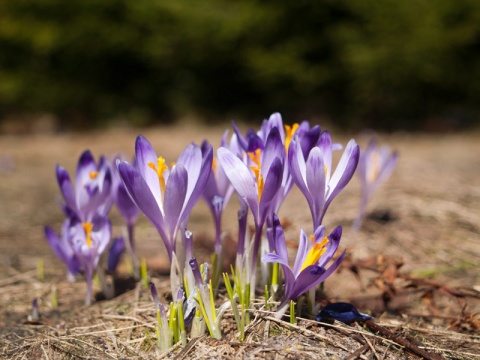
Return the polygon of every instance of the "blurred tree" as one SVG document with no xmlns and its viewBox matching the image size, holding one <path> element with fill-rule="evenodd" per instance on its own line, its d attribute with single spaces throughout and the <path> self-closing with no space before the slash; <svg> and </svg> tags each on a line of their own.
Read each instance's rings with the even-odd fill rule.
<svg viewBox="0 0 480 360">
<path fill-rule="evenodd" d="M 164 121 L 191 114 L 210 119 L 232 116 L 265 116 L 274 111 L 280 111 L 289 119 L 301 120 L 300 116 L 331 115 L 343 126 L 410 129 L 423 127 L 426 118 L 454 116 L 459 122 L 479 121 L 479 81 L 472 81 L 480 75 L 480 2 L 473 0 L 459 0 L 454 3 L 432 0 L 417 3 L 389 0 L 378 2 L 371 0 L 312 1 L 206 0 L 199 2 L 184 0 L 129 1 L 125 0 L 3 0 L 0 4 L 0 114 L 52 112 L 76 127 L 95 125 L 106 119 L 122 117 L 137 124 L 147 121 Z"/>
<path fill-rule="evenodd" d="M 339 57 L 350 81 L 347 96 L 349 104 L 355 109 L 352 114 L 361 119 L 363 125 L 375 126 L 381 120 L 381 127 L 389 129 L 402 128 L 413 129 L 423 125 L 419 123 L 430 117 L 443 117 L 445 121 L 452 121 L 452 125 L 466 125 L 475 118 L 479 123 L 479 106 L 480 82 L 473 80 L 480 77 L 480 2 L 473 0 L 461 0 L 453 2 L 433 0 L 414 2 L 388 0 L 379 2 L 374 0 L 344 0 L 344 7 L 349 10 L 347 19 L 335 25 L 332 32 L 338 45 Z"/>
</svg>

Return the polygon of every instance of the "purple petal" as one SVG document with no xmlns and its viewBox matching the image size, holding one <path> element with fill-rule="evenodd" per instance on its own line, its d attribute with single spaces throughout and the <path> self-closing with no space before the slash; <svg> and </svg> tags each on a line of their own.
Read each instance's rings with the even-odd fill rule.
<svg viewBox="0 0 480 360">
<path fill-rule="evenodd" d="M 191 173 L 190 169 L 186 168 L 188 175 L 188 183 L 187 201 L 182 211 L 182 217 L 180 222 L 183 222 L 189 215 L 193 207 L 199 200 L 207 184 L 212 171 L 213 150 L 211 146 L 206 150 L 201 161 L 201 163 L 198 174 L 196 178 L 191 178 Z M 193 187 L 191 186 L 193 183 Z"/>
<path fill-rule="evenodd" d="M 278 157 L 282 160 L 282 164 L 285 160 L 285 148 L 283 143 L 281 137 L 280 133 L 277 127 L 274 127 L 269 133 L 266 141 L 265 148 L 262 155 L 262 169 L 269 169 L 274 159 Z"/>
<path fill-rule="evenodd" d="M 340 241 L 342 234 L 342 228 L 341 226 L 337 226 L 328 237 L 329 241 L 325 248 L 327 249 L 325 252 L 319 260 L 317 264 L 318 265 L 322 267 L 326 266 L 327 264 L 331 259 L 337 250 L 340 243 Z"/>
<path fill-rule="evenodd" d="M 309 266 L 304 269 L 296 279 L 295 283 L 293 287 L 288 295 L 288 300 L 294 300 L 299 296 L 303 294 L 310 289 L 318 285 L 325 280 L 337 269 L 344 257 L 345 251 L 335 261 L 327 270 L 316 265 Z M 287 297 L 287 294 L 284 295 Z"/>
<path fill-rule="evenodd" d="M 118 188 L 116 196 L 116 205 L 120 213 L 125 220 L 128 225 L 133 225 L 136 221 L 140 212 L 140 210 L 130 197 L 123 183 L 121 183 Z"/>
<path fill-rule="evenodd" d="M 287 259 L 286 261 L 288 264 L 288 253 L 287 251 L 284 233 L 281 225 L 277 215 L 275 213 L 273 217 L 273 223 L 272 230 L 274 240 L 275 250 L 277 254 L 281 257 L 285 259 Z"/>
<path fill-rule="evenodd" d="M 97 167 L 94 159 L 92 154 L 89 150 L 85 150 L 81 155 L 77 165 L 75 182 L 76 190 L 76 195 L 77 201 L 81 197 L 81 193 L 83 189 L 84 185 L 90 182 L 90 172 L 97 172 Z"/>
<path fill-rule="evenodd" d="M 240 131 L 237 126 L 235 122 L 232 119 L 232 126 L 237 137 L 238 142 L 241 148 L 245 151 L 247 151 L 248 145 L 248 143 L 246 139 L 245 139 Z"/>
<path fill-rule="evenodd" d="M 282 184 L 283 172 L 283 163 L 280 158 L 276 157 L 274 160 L 268 172 L 264 183 L 264 187 L 259 206 L 261 214 L 260 222 L 264 222 L 266 214 L 271 203 L 277 194 Z"/>
<path fill-rule="evenodd" d="M 308 158 L 308 155 L 313 147 L 316 146 L 319 140 L 320 135 L 321 131 L 320 127 L 317 125 L 311 129 L 300 135 L 298 140 L 301 146 L 302 153 L 304 157 L 304 158 Z M 297 129 L 297 134 L 301 128 L 299 126 L 299 129 Z"/>
<path fill-rule="evenodd" d="M 327 167 L 328 174 L 327 175 L 327 179 L 331 179 L 330 178 L 332 174 L 332 142 L 330 133 L 328 131 L 324 131 L 320 136 L 319 140 L 318 147 L 321 151 L 324 163 Z"/>
<path fill-rule="evenodd" d="M 276 112 L 270 116 L 270 117 L 266 123 L 265 129 L 264 129 L 266 134 L 269 134 L 275 127 L 278 129 L 280 137 L 281 137 L 281 142 L 283 143 L 285 139 L 284 127 L 282 118 L 280 113 Z"/>
<path fill-rule="evenodd" d="M 77 204 L 76 204 L 74 188 L 68 173 L 64 168 L 57 164 L 56 169 L 56 173 L 57 181 L 61 191 L 67 207 L 74 211 L 77 211 Z"/>
<path fill-rule="evenodd" d="M 289 267 L 288 261 L 288 257 L 286 260 L 285 258 L 273 253 L 267 253 L 262 256 L 261 261 L 267 263 L 278 263 L 285 266 Z"/>
<path fill-rule="evenodd" d="M 309 239 L 308 239 L 306 234 L 303 229 L 300 229 L 299 247 L 298 247 L 295 261 L 293 269 L 293 273 L 296 277 L 300 273 L 300 269 L 301 269 L 304 262 L 309 249 Z"/>
<path fill-rule="evenodd" d="M 378 176 L 377 182 L 380 184 L 387 180 L 389 178 L 396 166 L 398 161 L 398 154 L 397 152 L 393 152 L 387 156 L 384 157 L 386 157 L 382 165 L 382 170 L 381 168 L 380 173 Z M 387 151 L 389 151 L 388 148 Z"/>
<path fill-rule="evenodd" d="M 120 260 L 121 256 L 125 250 L 125 246 L 124 239 L 123 237 L 119 237 L 114 239 L 112 245 L 109 250 L 108 254 L 107 263 L 107 269 L 112 272 L 116 270 L 117 267 Z"/>
<path fill-rule="evenodd" d="M 250 208 L 255 218 L 255 221 L 258 222 L 258 196 L 256 183 L 252 174 L 245 164 L 239 158 L 226 148 L 219 148 L 217 151 L 217 157 L 232 185 L 240 196 L 247 204 Z"/>
<path fill-rule="evenodd" d="M 306 177 L 308 189 L 313 201 L 310 205 L 313 217 L 314 224 L 314 228 L 318 227 L 321 223 L 321 216 L 325 201 L 326 177 L 323 155 L 319 147 L 314 147 L 310 153 L 306 163 L 307 170 L 306 171 Z"/>
<path fill-rule="evenodd" d="M 149 165 L 151 163 L 158 167 L 158 158 L 152 146 L 148 140 L 144 137 L 142 135 L 138 135 L 136 139 L 135 148 L 135 167 L 140 173 L 143 178 L 148 185 L 156 199 L 158 204 L 162 203 L 161 197 L 162 197 L 158 175 L 158 173 L 152 169 Z"/>
<path fill-rule="evenodd" d="M 285 294 L 288 294 L 290 292 L 296 281 L 293 273 L 288 264 L 288 258 L 286 261 L 282 258 L 276 254 L 269 253 L 262 256 L 261 261 L 264 262 L 270 262 L 279 263 L 282 267 L 285 279 Z"/>
<path fill-rule="evenodd" d="M 175 249 L 175 233 L 177 229 L 181 212 L 185 202 L 188 184 L 188 175 L 186 169 L 181 164 L 177 164 L 173 168 L 171 172 L 166 186 L 164 202 L 165 218 L 165 222 L 168 227 L 169 231 L 168 235 L 171 242 L 171 248 Z"/>
<path fill-rule="evenodd" d="M 152 299 L 154 302 L 157 308 L 158 308 L 161 303 L 160 301 L 156 287 L 153 282 L 149 282 L 149 286 L 152 297 Z"/>
<path fill-rule="evenodd" d="M 140 172 L 131 165 L 125 162 L 120 162 L 118 166 L 119 173 L 131 198 L 139 208 L 156 228 L 163 240 L 167 248 L 167 252 L 170 254 L 173 250 L 170 245 L 165 229 L 165 224 L 162 212 L 160 210 L 159 206 L 146 182 L 141 175 Z"/>
<path fill-rule="evenodd" d="M 111 237 L 111 224 L 110 220 L 106 217 L 102 216 L 99 216 L 93 220 L 93 230 L 91 236 L 92 236 L 92 240 L 95 244 L 98 257 L 97 256 L 97 261 L 106 248 L 110 241 Z"/>
<path fill-rule="evenodd" d="M 246 152 L 253 152 L 259 149 L 263 150 L 264 146 L 264 141 L 257 135 L 253 129 L 249 129 L 247 132 L 246 136 L 247 144 Z"/>
<path fill-rule="evenodd" d="M 306 199 L 309 206 L 311 210 L 314 209 L 314 201 L 312 195 L 309 190 L 306 183 L 306 175 L 307 169 L 305 161 L 300 145 L 294 141 L 292 141 L 288 152 L 289 164 L 291 174 L 293 182 L 295 183 L 302 193 Z M 312 216 L 314 215 L 312 211 Z"/>
<path fill-rule="evenodd" d="M 359 159 L 359 148 L 355 141 L 351 139 L 348 144 L 330 180 L 329 186 L 330 186 L 327 197 L 324 209 L 324 212 L 333 199 L 348 183 L 351 179 L 354 173 L 358 163 Z"/>
<path fill-rule="evenodd" d="M 65 263 L 69 271 L 72 275 L 76 275 L 80 270 L 80 265 L 73 252 L 73 249 L 69 248 L 66 248 L 67 244 L 60 239 L 53 229 L 47 226 L 44 228 L 46 239 L 50 246 L 56 255 L 61 261 Z"/>
</svg>

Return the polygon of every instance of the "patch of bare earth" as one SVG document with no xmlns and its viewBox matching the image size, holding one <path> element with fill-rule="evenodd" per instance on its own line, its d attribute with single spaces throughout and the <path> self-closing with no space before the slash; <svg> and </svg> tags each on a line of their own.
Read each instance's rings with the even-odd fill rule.
<svg viewBox="0 0 480 360">
<path fill-rule="evenodd" d="M 205 358 L 380 359 L 413 359 L 418 358 L 472 359 L 480 357 L 480 184 L 480 138 L 479 133 L 429 136 L 403 134 L 381 136 L 379 140 L 400 151 L 400 161 L 391 179 L 374 195 L 368 208 L 369 214 L 360 231 L 355 233 L 350 229 L 359 205 L 359 183 L 356 177 L 332 204 L 324 220 L 328 232 L 338 225 L 345 227 L 341 242 L 349 254 L 339 271 L 325 283 L 325 292 L 318 297 L 318 302 L 346 301 L 375 316 L 374 321 L 350 326 L 339 323 L 320 324 L 305 313 L 294 324 L 273 318 L 272 308 L 267 308 L 261 294 L 257 295 L 244 341 L 239 341 L 232 313 L 227 311 L 222 323 L 223 338 L 219 341 L 205 336 L 189 340 L 187 347 L 175 346 L 163 355 L 157 348 L 155 334 L 156 313 L 148 290 L 139 285 L 109 301 L 98 301 L 89 307 L 84 307 L 85 284 L 81 281 L 71 283 L 66 280 L 65 269 L 49 249 L 43 234 L 43 225 L 47 224 L 59 231 L 63 217 L 56 201 L 59 195 L 54 173 L 55 164 L 59 163 L 73 174 L 79 154 L 88 147 L 96 155 L 133 154 L 136 130 L 121 129 L 87 134 L 0 136 L 0 357 L 11 359 L 143 359 L 158 358 L 201 359 Z M 217 146 L 224 128 L 204 128 L 185 126 L 143 130 L 143 134 L 168 161 L 174 161 L 189 141 L 201 142 L 205 137 Z M 160 237 L 143 217 L 136 228 L 138 255 L 147 259 L 151 277 L 164 297 L 169 296 L 168 278 L 164 276 L 167 261 Z M 294 255 L 300 227 L 311 233 L 309 207 L 298 190 L 294 190 L 282 208 L 280 218 L 289 225 L 286 229 L 287 241 Z M 212 222 L 206 206 L 200 202 L 191 217 L 190 229 L 194 234 L 196 256 L 204 262 L 212 248 Z M 237 203 L 232 202 L 226 212 L 224 227 L 235 240 Z M 28 321 L 33 298 L 39 298 L 40 320 Z M 122 234 L 122 221 L 113 210 L 114 236 Z M 45 265 L 45 279 L 39 280 L 36 268 L 41 259 Z M 52 302 L 52 292 L 58 295 L 58 308 Z M 347 136 L 335 136 L 336 140 L 346 143 Z M 218 302 L 227 301 L 221 291 Z"/>
</svg>

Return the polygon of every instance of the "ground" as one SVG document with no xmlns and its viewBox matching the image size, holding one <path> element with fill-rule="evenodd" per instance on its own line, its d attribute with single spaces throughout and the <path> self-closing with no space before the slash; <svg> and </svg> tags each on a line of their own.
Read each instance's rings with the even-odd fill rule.
<svg viewBox="0 0 480 360">
<path fill-rule="evenodd" d="M 478 358 L 480 351 L 480 224 L 480 132 L 430 135 L 400 133 L 391 135 L 379 135 L 379 141 L 399 151 L 400 159 L 392 178 L 376 192 L 368 206 L 368 216 L 359 232 L 350 229 L 360 202 L 360 185 L 356 176 L 331 206 L 323 222 L 330 231 L 337 225 L 343 225 L 342 247 L 347 249 L 347 257 L 339 271 L 326 282 L 323 296 L 319 301 L 347 301 L 375 317 L 374 323 L 347 325 L 336 323 L 327 327 L 305 316 L 298 319 L 295 325 L 274 319 L 259 294 L 251 314 L 252 320 L 245 342 L 238 341 L 232 314 L 228 312 L 222 323 L 224 338 L 217 341 L 206 336 L 192 340 L 185 348 L 178 346 L 161 355 L 155 347 L 155 313 L 148 290 L 139 285 L 111 300 L 95 302 L 91 307 L 83 306 L 85 285 L 81 280 L 74 283 L 67 282 L 64 267 L 48 247 L 43 232 L 44 224 L 60 230 L 62 216 L 58 203 L 59 196 L 54 169 L 58 162 L 73 175 L 79 154 L 88 147 L 96 156 L 123 154 L 128 158 L 132 156 L 137 129 L 121 128 L 87 133 L 0 135 L 0 355 L 4 358 L 54 359 L 86 358 L 106 359 L 167 357 L 172 358 L 362 358 Z M 168 161 L 174 161 L 184 146 L 193 141 L 199 144 L 205 137 L 216 147 L 225 128 L 206 128 L 188 124 L 183 126 L 143 129 L 142 132 Z M 164 296 L 168 295 L 168 278 L 164 277 L 167 261 L 159 236 L 145 219 L 141 219 L 136 230 L 139 257 L 146 258 L 152 279 Z M 296 189 L 287 199 L 280 213 L 282 221 L 289 224 L 286 234 L 290 250 L 294 253 L 300 227 L 311 233 L 308 205 Z M 191 217 L 190 229 L 194 234 L 196 256 L 204 260 L 212 247 L 212 222 L 205 204 L 199 203 Z M 225 216 L 224 228 L 235 239 L 237 203 L 232 201 Z M 28 321 L 34 297 L 39 299 L 40 321 Z M 122 233 L 121 218 L 113 211 L 114 235 Z M 350 136 L 333 134 L 336 141 L 346 144 Z M 44 262 L 45 279 L 39 279 L 37 266 Z M 54 310 L 51 295 L 55 288 L 59 304 Z M 362 147 L 366 142 L 365 135 L 353 135 Z"/>
</svg>

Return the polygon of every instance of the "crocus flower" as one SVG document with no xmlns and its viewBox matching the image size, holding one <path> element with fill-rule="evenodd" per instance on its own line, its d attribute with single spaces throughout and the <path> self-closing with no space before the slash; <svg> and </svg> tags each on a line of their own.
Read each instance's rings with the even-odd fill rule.
<svg viewBox="0 0 480 360">
<path fill-rule="evenodd" d="M 345 251 L 327 267 L 328 264 L 336 252 L 338 248 L 342 232 L 342 228 L 337 226 L 327 238 L 324 226 L 319 226 L 315 231 L 313 235 L 308 238 L 305 232 L 301 228 L 300 235 L 299 246 L 293 268 L 289 267 L 288 256 L 283 230 L 277 217 L 274 217 L 274 226 L 272 230 L 272 234 L 276 252 L 267 254 L 262 257 L 262 262 L 274 262 L 279 263 L 282 267 L 285 279 L 285 292 L 281 303 L 278 308 L 277 317 L 281 317 L 288 307 L 290 302 L 306 292 L 310 289 L 315 287 L 324 281 L 337 269 L 344 257 Z"/>
<path fill-rule="evenodd" d="M 288 157 L 288 152 L 292 140 L 297 141 L 300 145 L 305 158 L 307 157 L 311 149 L 319 144 L 321 130 L 318 125 L 311 127 L 309 121 L 304 121 L 290 125 L 284 125 L 280 113 L 273 113 L 269 118 L 264 120 L 258 132 L 250 129 L 244 138 L 234 122 L 232 124 L 238 139 L 239 144 L 245 152 L 253 152 L 257 149 L 264 149 L 268 136 L 273 128 L 277 128 L 285 151 L 284 157 Z M 288 161 L 284 161 L 282 183 L 278 192 L 271 204 L 270 209 L 270 214 L 278 213 L 281 206 L 292 187 L 293 183 L 290 169 Z M 340 144 L 332 144 L 332 150 L 342 149 Z M 271 219 L 267 216 L 267 222 Z"/>
<path fill-rule="evenodd" d="M 322 224 L 323 218 L 328 207 L 332 201 L 348 183 L 351 179 L 357 166 L 359 158 L 359 147 L 353 139 L 349 141 L 335 170 L 332 175 L 332 152 L 333 148 L 330 134 L 325 130 L 321 135 L 319 141 L 319 145 L 312 148 L 309 153 L 305 157 L 301 142 L 293 140 L 289 149 L 288 158 L 293 180 L 305 197 L 310 208 L 313 221 L 314 229 L 318 228 Z"/>
<path fill-rule="evenodd" d="M 231 304 L 225 303 L 217 309 L 215 307 L 212 282 L 208 283 L 207 278 L 207 264 L 204 264 L 204 274 L 202 274 L 195 258 L 191 258 L 189 262 L 195 281 L 195 290 L 196 296 L 195 298 L 201 311 L 203 317 L 209 331 L 211 337 L 218 339 L 221 339 L 221 331 L 220 324 L 223 314 L 230 305 Z"/>
<path fill-rule="evenodd" d="M 65 202 L 63 209 L 67 216 L 73 216 L 74 215 L 84 222 L 90 221 L 97 215 L 105 216 L 108 212 L 112 202 L 110 194 L 112 181 L 111 169 L 105 158 L 101 157 L 97 165 L 90 151 L 86 150 L 81 156 L 78 162 L 75 179 L 75 189 L 72 183 L 68 172 L 61 166 L 57 164 L 56 171 L 57 180 Z"/>
<path fill-rule="evenodd" d="M 282 183 L 284 160 L 284 150 L 279 131 L 277 127 L 273 127 L 266 140 L 264 149 L 258 148 L 249 153 L 249 163 L 247 164 L 236 155 L 229 150 L 221 147 L 217 151 L 217 157 L 232 185 L 235 189 L 239 196 L 248 206 L 252 212 L 255 224 L 255 234 L 252 257 L 252 281 L 254 281 L 255 275 L 255 268 L 257 263 L 259 247 L 262 235 L 262 230 L 272 202 L 280 189 Z"/>
<path fill-rule="evenodd" d="M 66 265 L 68 270 L 69 278 L 73 279 L 81 270 L 81 266 L 76 255 L 72 244 L 69 238 L 69 231 L 71 220 L 70 218 L 66 218 L 62 226 L 61 236 L 59 237 L 55 231 L 51 228 L 46 225 L 44 229 L 46 238 L 50 246 L 58 258 Z"/>
<path fill-rule="evenodd" d="M 121 162 L 117 161 L 118 170 L 128 192 L 135 203 L 155 227 L 164 241 L 170 260 L 175 250 L 176 237 L 178 229 L 187 220 L 191 210 L 202 194 L 210 174 L 213 154 L 210 146 L 202 155 L 202 150 L 196 144 L 190 144 L 182 153 L 176 163 L 169 169 L 163 157 L 158 157 L 147 139 L 139 135 L 136 140 L 135 157 L 135 167 L 125 161 Z"/>
<path fill-rule="evenodd" d="M 360 154 L 360 158 L 358 166 L 358 172 L 361 180 L 362 192 L 362 198 L 359 213 L 353 227 L 356 231 L 360 228 L 365 212 L 368 201 L 372 193 L 383 183 L 390 177 L 398 161 L 398 153 L 395 151 L 391 151 L 388 146 L 379 147 L 375 139 L 372 139 L 369 143 L 365 151 Z"/>
<path fill-rule="evenodd" d="M 107 217 L 96 216 L 91 222 L 83 222 L 73 219 L 69 225 L 68 234 L 71 243 L 77 258 L 84 272 L 87 283 L 87 287 L 86 304 L 90 306 L 91 300 L 93 274 L 98 264 L 101 255 L 109 244 L 111 236 L 111 223 Z"/>
<path fill-rule="evenodd" d="M 140 272 L 137 257 L 136 259 L 135 251 L 134 228 L 137 221 L 138 217 L 141 212 L 140 210 L 131 198 L 119 174 L 117 167 L 113 167 L 112 195 L 115 204 L 125 222 L 127 232 L 127 236 L 124 248 L 128 253 L 132 263 L 135 278 L 140 279 Z"/>
<path fill-rule="evenodd" d="M 138 217 L 141 212 L 137 206 L 132 200 L 119 174 L 116 166 L 114 166 L 112 171 L 113 175 L 112 180 L 112 192 L 114 203 L 128 228 L 132 228 L 136 224 Z M 133 242 L 132 245 L 133 248 Z"/>
<path fill-rule="evenodd" d="M 221 219 L 223 212 L 231 197 L 234 191 L 232 186 L 221 165 L 216 158 L 213 158 L 212 163 L 212 171 L 204 190 L 203 197 L 210 209 L 214 218 L 216 232 L 215 253 L 220 254 L 221 250 Z M 234 134 L 228 143 L 226 138 L 229 131 L 225 131 L 219 146 L 229 148 L 234 153 L 238 154 L 242 153 L 236 139 L 236 135 Z M 202 142 L 202 151 L 204 152 L 211 147 L 207 141 Z"/>
</svg>

